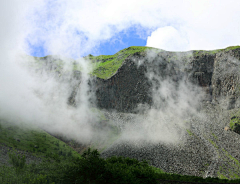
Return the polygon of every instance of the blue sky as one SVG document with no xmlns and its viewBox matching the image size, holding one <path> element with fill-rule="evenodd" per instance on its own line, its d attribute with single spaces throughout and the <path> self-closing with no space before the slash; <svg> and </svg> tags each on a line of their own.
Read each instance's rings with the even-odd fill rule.
<svg viewBox="0 0 240 184">
<path fill-rule="evenodd" d="M 91 52 L 90 50 L 88 54 L 82 55 L 83 56 L 90 54 L 95 55 L 112 55 L 121 50 L 131 46 L 146 46 L 147 37 L 143 38 L 138 35 L 136 29 L 133 28 L 126 31 L 123 31 L 119 33 L 109 40 L 105 41 L 104 41 L 98 45 L 96 49 Z M 41 57 L 45 56 L 49 54 L 45 48 L 44 50 L 44 41 L 33 44 L 32 45 L 30 41 L 28 41 L 28 45 L 31 49 L 31 51 L 29 54 L 33 56 Z M 151 35 L 146 35 L 149 36 Z"/>
<path fill-rule="evenodd" d="M 85 121 L 93 115 L 88 107 L 87 87 L 83 79 L 80 91 L 86 91 L 80 94 L 83 106 L 76 108 L 70 108 L 65 103 L 72 92 L 68 82 L 54 79 L 54 77 L 45 74 L 39 75 L 33 72 L 29 72 L 25 67 L 31 57 L 18 57 L 28 54 L 37 56 L 54 55 L 76 58 L 90 54 L 97 55 L 106 55 L 113 54 L 122 49 L 135 45 L 154 47 L 170 51 L 205 50 L 219 49 L 240 44 L 240 1 L 234 0 L 130 0 L 113 1 L 109 0 L 0 0 L 0 7 L 0 113 L 1 118 L 11 117 L 11 121 L 35 123 L 39 126 L 46 127 L 51 131 L 55 130 L 65 132 L 65 135 L 74 136 L 80 140 L 91 138 L 91 129 L 82 129 L 81 124 L 86 127 Z M 184 93 L 182 100 L 193 99 L 195 105 L 196 99 L 195 91 L 191 95 Z M 154 119 L 164 117 L 162 112 L 153 111 Z M 162 135 L 156 130 L 157 134 L 143 135 L 149 137 Z M 181 108 L 177 105 L 176 112 Z M 86 64 L 85 60 L 78 61 Z M 183 89 L 190 89 L 184 85 Z M 165 85 L 169 88 L 169 82 Z M 172 116 L 176 119 L 176 113 Z M 159 128 L 164 127 L 160 124 Z"/>
<path fill-rule="evenodd" d="M 146 44 L 147 38 L 140 38 L 139 35 L 137 35 L 135 30 L 131 30 L 127 32 L 128 34 L 121 32 L 117 35 L 116 34 L 116 38 L 113 38 L 109 41 L 104 42 L 100 44 L 98 49 L 97 51 L 92 53 L 94 55 L 112 55 L 121 50 L 131 46 L 146 46 Z"/>
<path fill-rule="evenodd" d="M 206 50 L 212 50 L 240 44 L 240 24 L 239 19 L 240 15 L 239 11 L 240 5 L 240 1 L 227 0 L 186 0 L 182 1 L 176 0 L 152 0 L 151 3 L 146 0 L 124 0 L 120 1 L 102 0 L 91 0 L 87 1 L 83 0 L 37 0 L 31 4 L 31 11 L 26 11 L 24 22 L 26 22 L 25 33 L 22 37 L 27 47 L 26 52 L 31 55 L 37 56 L 54 55 L 63 55 L 75 58 L 85 56 L 89 54 L 96 55 L 110 55 L 114 54 L 120 50 L 132 46 L 148 46 L 171 51 Z"/>
</svg>

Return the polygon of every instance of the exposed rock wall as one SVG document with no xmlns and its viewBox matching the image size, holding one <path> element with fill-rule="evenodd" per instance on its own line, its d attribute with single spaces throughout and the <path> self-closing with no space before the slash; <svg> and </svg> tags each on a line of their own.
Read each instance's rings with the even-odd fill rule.
<svg viewBox="0 0 240 184">
<path fill-rule="evenodd" d="M 151 104 L 152 100 L 149 93 L 151 93 L 150 89 L 151 85 L 147 79 L 145 75 L 146 71 L 146 67 L 142 66 L 138 67 L 134 61 L 130 59 L 126 59 L 123 65 L 113 77 L 107 80 L 96 78 L 93 86 L 96 93 L 97 99 L 97 103 L 100 108 L 109 109 L 114 109 L 118 111 L 122 111 L 125 112 L 133 109 L 138 104 L 145 104 L 143 103 Z"/>
<path fill-rule="evenodd" d="M 141 53 L 136 53 L 128 57 L 124 62 L 122 66 L 114 76 L 107 80 L 96 78 L 93 83 L 95 83 L 93 91 L 95 91 L 97 98 L 97 103 L 98 107 L 106 109 L 112 109 L 123 112 L 134 112 L 138 105 L 141 104 L 153 105 L 152 92 L 154 84 L 154 79 L 150 81 L 149 76 L 151 72 L 163 79 L 168 77 L 169 78 L 178 85 L 177 82 L 185 77 L 187 81 L 202 87 L 206 94 L 203 100 L 215 103 L 224 103 L 227 109 L 231 109 L 240 106 L 239 91 L 239 67 L 240 49 L 234 49 L 236 50 L 223 51 L 213 54 L 215 53 L 201 51 L 197 53 L 194 51 L 191 55 L 191 52 L 183 53 L 165 52 L 149 55 Z"/>
<path fill-rule="evenodd" d="M 214 59 L 214 73 L 212 79 L 213 97 L 213 101 L 218 103 L 222 102 L 226 104 L 226 108 L 229 109 L 235 108 L 235 107 L 239 108 L 240 107 L 239 96 L 239 67 L 240 61 L 239 63 L 240 55 L 240 49 L 234 49 L 236 50 L 231 50 L 227 52 L 223 52 L 217 53 Z"/>
<path fill-rule="evenodd" d="M 162 51 L 158 53 L 153 53 L 139 52 L 129 56 L 123 63 L 114 76 L 106 80 L 95 77 L 92 77 L 89 82 L 91 92 L 95 93 L 95 96 L 92 100 L 99 108 L 115 110 L 121 112 L 133 112 L 141 104 L 149 106 L 154 105 L 152 93 L 155 87 L 160 85 L 161 81 L 168 78 L 173 84 L 174 82 L 176 91 L 180 80 L 183 80 L 202 87 L 203 91 L 205 91 L 205 96 L 203 100 L 211 102 L 214 104 L 222 103 L 226 109 L 239 108 L 240 106 L 240 87 L 239 80 L 240 74 L 239 72 L 240 48 L 231 50 L 224 50 L 216 52 L 199 51 L 179 52 L 172 52 Z M 76 105 L 76 97 L 81 81 L 81 73 L 78 71 L 74 71 L 72 75 L 74 76 L 71 82 L 72 93 L 70 95 L 68 100 L 69 104 Z M 59 76 L 58 68 L 61 66 L 54 62 L 56 59 L 50 57 L 40 58 L 45 61 L 45 65 L 41 67 L 41 71 L 44 68 L 48 70 L 55 70 Z"/>
</svg>

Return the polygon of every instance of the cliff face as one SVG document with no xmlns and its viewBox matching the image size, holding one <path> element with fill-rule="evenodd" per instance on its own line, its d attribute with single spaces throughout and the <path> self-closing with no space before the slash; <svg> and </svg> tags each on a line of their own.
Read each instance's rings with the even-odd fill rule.
<svg viewBox="0 0 240 184">
<path fill-rule="evenodd" d="M 178 89 L 179 81 L 184 81 L 201 87 L 205 94 L 204 101 L 208 101 L 214 104 L 222 103 L 226 109 L 240 108 L 240 101 L 239 97 L 240 93 L 239 77 L 240 51 L 240 47 L 232 47 L 224 49 L 211 51 L 170 52 L 159 50 L 140 48 L 138 51 L 135 47 L 131 47 L 119 52 L 116 57 L 113 63 L 108 63 L 108 68 L 98 67 L 102 70 L 107 70 L 115 64 L 119 65 L 118 61 L 123 60 L 121 65 L 117 71 L 111 71 L 112 74 L 105 79 L 100 77 L 94 72 L 95 77 L 91 77 L 89 82 L 90 86 L 90 91 L 94 93 L 96 97 L 96 104 L 99 108 L 116 110 L 120 112 L 134 112 L 139 105 L 154 106 L 153 91 L 160 86 L 162 81 L 168 80 L 175 85 L 173 91 Z M 66 74 L 61 74 L 61 60 L 47 56 L 38 60 L 44 61 L 48 70 L 55 70 L 57 74 L 61 77 Z M 81 72 L 78 70 L 73 70 L 74 82 L 71 86 L 73 92 L 70 94 L 69 103 L 75 105 L 76 97 L 81 81 Z M 106 61 L 98 56 L 96 62 L 108 62 L 112 57 L 108 56 Z"/>
<path fill-rule="evenodd" d="M 183 79 L 187 82 L 201 86 L 206 95 L 203 100 L 215 103 L 225 103 L 228 110 L 240 106 L 239 91 L 239 71 L 240 47 L 232 50 L 223 50 L 216 52 L 199 51 L 176 53 L 178 52 L 167 52 L 165 51 L 151 54 L 138 52 L 126 58 L 122 65 L 118 70 L 114 76 L 107 80 L 96 78 L 93 81 L 92 90 L 95 91 L 97 99 L 97 106 L 106 109 L 112 109 L 123 112 L 133 112 L 136 107 L 140 104 L 143 104 L 153 106 L 152 91 L 156 85 L 156 81 L 160 85 L 161 81 L 167 78 L 172 82 L 176 84 L 176 90 L 178 85 L 178 81 Z M 152 73 L 155 77 L 155 80 L 149 77 Z"/>
<path fill-rule="evenodd" d="M 117 131 L 105 139 L 111 142 L 112 137 L 115 140 L 114 144 L 108 142 L 98 147 L 106 149 L 101 153 L 101 157 L 122 156 L 133 158 L 150 160 L 150 164 L 154 166 L 162 169 L 166 172 L 208 177 L 235 178 L 240 178 L 240 164 L 239 151 L 240 147 L 239 134 L 236 134 L 239 130 L 236 124 L 239 124 L 240 90 L 239 81 L 240 47 L 235 47 L 212 51 L 170 52 L 159 50 L 130 48 L 122 50 L 114 56 L 108 56 L 101 60 L 102 55 L 95 58 L 98 68 L 94 70 L 88 82 L 93 104 L 102 109 L 113 110 L 115 111 L 102 111 L 106 119 L 98 124 L 100 127 L 112 125 Z M 165 143 L 160 141 L 151 143 L 142 141 L 141 144 L 136 141 L 136 146 L 121 137 L 121 133 L 128 129 L 128 125 L 141 125 L 149 123 L 149 128 L 152 121 L 145 121 L 147 114 L 135 114 L 131 112 L 139 112 L 143 103 L 143 111 L 146 106 L 157 106 L 157 109 L 164 107 L 165 102 L 180 98 L 178 91 L 181 90 L 181 84 L 184 84 L 184 90 L 180 93 L 185 93 L 188 98 L 183 98 L 183 102 L 189 100 L 194 101 L 199 100 L 194 95 L 203 91 L 204 95 L 201 100 L 208 102 L 203 107 L 196 116 L 187 117 L 184 121 L 187 127 L 183 127 L 185 132 L 178 137 L 181 143 L 174 145 Z M 41 58 L 46 64 L 45 69 L 50 71 L 61 82 L 66 82 L 68 89 L 68 103 L 73 106 L 76 106 L 82 102 L 77 98 L 83 83 L 83 75 L 80 70 L 72 69 L 63 72 L 59 63 L 47 58 Z M 158 126 L 152 127 L 158 134 L 165 133 L 160 129 L 167 127 L 172 121 L 174 126 L 181 123 L 178 118 L 182 118 L 185 114 L 186 108 L 175 113 L 182 104 L 173 109 L 173 111 L 162 118 L 154 114 L 153 118 L 161 125 L 158 130 Z M 156 101 L 156 96 L 160 95 L 155 92 L 164 86 L 170 87 L 162 92 L 167 93 L 160 101 Z M 195 88 L 197 89 L 193 95 L 189 92 Z M 170 100 L 164 99 L 169 93 Z M 230 127 L 233 131 L 228 129 L 230 119 Z M 90 58 L 94 61 L 94 55 Z M 44 67 L 40 66 L 40 72 Z M 156 111 L 157 114 L 162 111 Z M 186 132 L 184 128 L 188 128 Z M 234 126 L 236 130 L 234 133 Z"/>
</svg>

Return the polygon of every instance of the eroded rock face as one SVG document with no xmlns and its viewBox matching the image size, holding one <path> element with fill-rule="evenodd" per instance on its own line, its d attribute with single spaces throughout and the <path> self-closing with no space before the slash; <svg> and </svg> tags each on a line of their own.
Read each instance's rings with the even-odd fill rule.
<svg viewBox="0 0 240 184">
<path fill-rule="evenodd" d="M 150 91 L 151 84 L 150 84 L 145 75 L 146 69 L 144 66 L 137 67 L 137 66 L 133 60 L 128 59 L 118 71 L 116 75 L 107 80 L 96 78 L 93 87 L 96 92 L 97 102 L 98 107 L 106 109 L 114 109 L 118 111 L 122 111 L 125 112 L 133 109 L 136 105 L 140 103 L 145 104 L 143 103 L 151 104 Z"/>
<path fill-rule="evenodd" d="M 141 52 L 131 55 L 127 58 L 125 60 L 114 76 L 106 80 L 95 77 L 91 77 L 88 82 L 90 87 L 89 91 L 94 94 L 92 101 L 99 108 L 110 110 L 115 110 L 121 112 L 134 112 L 139 105 L 152 106 L 154 105 L 153 96 L 153 90 L 161 86 L 161 82 L 167 79 L 174 85 L 173 92 L 178 89 L 179 81 L 189 82 L 190 83 L 201 87 L 205 93 L 203 100 L 215 104 L 221 103 L 227 109 L 240 108 L 240 100 L 238 96 L 240 95 L 239 76 L 240 76 L 239 71 L 240 48 L 232 50 L 224 50 L 214 53 L 202 51 L 184 52 L 170 52 L 164 51 L 157 53 L 147 53 Z M 74 71 L 71 83 L 72 92 L 69 96 L 68 103 L 76 107 L 76 97 L 79 90 L 81 81 L 81 73 L 78 71 Z M 46 65 L 49 70 L 55 70 L 59 67 L 56 63 L 52 62 L 53 58 L 47 57 L 41 60 L 46 60 Z"/>
<path fill-rule="evenodd" d="M 205 91 L 205 96 L 203 100 L 215 103 L 224 103 L 227 110 L 240 106 L 239 94 L 239 67 L 240 49 L 236 49 L 234 50 L 224 51 L 214 54 L 200 52 L 199 54 L 183 53 L 163 52 L 150 56 L 146 54 L 136 53 L 125 60 L 122 66 L 114 76 L 107 80 L 96 78 L 94 81 L 94 88 L 97 98 L 97 106 L 106 109 L 113 109 L 122 112 L 133 112 L 139 104 L 153 105 L 152 92 L 154 86 L 158 83 L 167 78 L 168 78 L 177 85 L 180 80 L 184 80 L 202 87 L 203 91 Z M 154 78 L 150 78 L 151 73 L 158 77 L 162 80 L 155 81 Z"/>
<path fill-rule="evenodd" d="M 239 67 L 240 49 L 234 49 L 236 50 L 231 50 L 227 52 L 221 52 L 217 54 L 216 55 L 214 61 L 214 71 L 212 79 L 213 97 L 213 101 L 216 102 L 220 103 L 221 101 L 227 103 L 226 107 L 227 109 L 231 109 L 236 107 L 239 108 L 240 103 L 238 98 L 239 94 Z"/>
</svg>

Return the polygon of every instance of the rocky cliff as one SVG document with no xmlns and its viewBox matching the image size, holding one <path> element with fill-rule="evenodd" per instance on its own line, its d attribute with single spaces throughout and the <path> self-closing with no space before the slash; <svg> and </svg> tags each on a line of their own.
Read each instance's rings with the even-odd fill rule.
<svg viewBox="0 0 240 184">
<path fill-rule="evenodd" d="M 240 159 L 238 154 L 240 146 L 239 141 L 239 136 L 236 132 L 224 129 L 230 122 L 235 126 L 234 122 L 239 116 L 239 81 L 240 47 L 231 47 L 226 49 L 211 51 L 197 51 L 177 53 L 164 51 L 154 52 L 149 51 L 141 52 L 136 52 L 127 57 L 114 75 L 107 79 L 95 78 L 93 81 L 95 88 L 91 88 L 96 92 L 98 107 L 109 110 L 116 110 L 125 114 L 117 113 L 112 115 L 108 119 L 118 123 L 124 127 L 126 123 L 130 124 L 139 123 L 139 115 L 129 114 L 129 112 L 135 113 L 141 103 L 148 107 L 159 108 L 164 105 L 164 98 L 158 104 L 154 100 L 154 92 L 166 81 L 171 87 L 169 92 L 172 98 L 178 95 L 181 81 L 188 84 L 190 93 L 191 87 L 196 86 L 200 88 L 199 92 L 204 94 L 201 99 L 204 103 L 203 107 L 199 114 L 188 119 L 189 128 L 184 135 L 178 137 L 184 141 L 176 144 L 168 144 L 163 142 L 153 143 L 138 141 L 134 143 L 120 139 L 102 153 L 102 157 L 121 156 L 135 158 L 139 160 L 145 159 L 149 160 L 150 164 L 160 168 L 167 172 L 207 177 L 236 178 L 240 178 Z"/>
<path fill-rule="evenodd" d="M 237 46 L 224 49 L 209 51 L 170 52 L 153 48 L 143 47 L 130 47 L 119 52 L 112 56 L 95 56 L 84 58 L 98 64 L 92 73 L 92 76 L 89 81 L 90 89 L 96 96 L 96 104 L 99 108 L 116 110 L 120 112 L 133 112 L 141 103 L 151 107 L 154 103 L 152 97 L 152 93 L 156 85 L 160 85 L 161 81 L 167 79 L 176 84 L 176 90 L 180 80 L 184 80 L 200 87 L 205 91 L 204 101 L 208 101 L 215 104 L 224 103 L 227 109 L 237 108 L 240 107 L 240 100 L 238 97 L 240 93 L 239 79 L 240 47 Z M 46 63 L 43 65 L 49 71 L 55 70 L 59 76 L 68 75 L 61 73 L 62 65 L 63 60 L 52 56 L 47 56 L 42 58 L 37 58 L 38 62 Z M 72 85 L 73 91 L 70 95 L 69 99 L 69 103 L 75 104 L 74 99 L 77 93 L 77 89 L 80 83 L 76 81 L 81 81 L 81 71 L 77 69 L 72 59 L 73 69 L 72 75 L 75 81 L 76 85 Z M 153 79 L 150 75 L 154 75 Z"/>
<path fill-rule="evenodd" d="M 101 109 L 105 116 L 105 120 L 104 124 L 113 123 L 117 130 L 112 137 L 106 139 L 114 139 L 114 144 L 105 144 L 101 148 L 101 157 L 122 156 L 136 158 L 140 160 L 145 159 L 149 160 L 150 164 L 160 168 L 167 172 L 207 177 L 234 178 L 240 178 L 240 162 L 239 151 L 240 147 L 239 134 L 226 128 L 229 124 L 237 130 L 236 121 L 239 125 L 240 109 L 240 89 L 239 82 L 240 46 L 217 50 L 209 51 L 171 52 L 145 47 L 131 47 L 118 52 L 112 56 L 89 56 L 85 58 L 94 66 L 91 76 L 88 80 L 89 92 L 93 94 L 91 99 L 92 105 Z M 182 117 L 187 125 L 183 130 L 184 132 L 178 136 L 180 143 L 173 144 L 169 144 L 163 141 L 153 142 L 135 141 L 135 143 L 129 142 L 121 138 L 121 133 L 125 131 L 128 127 L 127 125 L 146 123 L 150 122 L 144 120 L 145 114 L 141 112 L 147 109 L 161 109 L 156 113 L 162 113 L 161 108 L 166 107 L 166 103 L 170 100 L 174 104 L 178 102 L 182 98 L 182 94 L 190 98 L 183 98 L 182 102 L 187 101 L 191 98 L 192 102 L 200 100 L 203 104 L 198 112 L 184 119 L 184 108 L 175 118 L 175 112 L 169 114 L 174 117 L 166 116 L 163 118 L 170 119 L 164 123 L 160 116 L 156 116 L 157 125 L 162 123 L 165 127 L 174 122 L 174 126 L 178 124 Z M 54 71 L 58 80 L 65 80 L 63 76 L 71 76 L 68 80 L 70 90 L 68 102 L 71 105 L 77 106 L 77 95 L 80 91 L 82 78 L 81 71 L 77 67 L 73 67 L 73 71 L 62 72 L 60 62 L 56 59 L 47 57 L 40 59 L 41 63 L 45 63 L 47 67 Z M 159 131 L 159 134 L 164 132 L 156 127 L 155 130 Z M 181 104 L 172 109 L 177 111 Z M 164 96 L 157 92 L 161 89 Z M 184 83 L 184 90 L 181 88 Z"/>
<path fill-rule="evenodd" d="M 162 79 L 170 78 L 177 85 L 178 81 L 184 78 L 188 81 L 202 87 L 206 94 L 204 100 L 214 103 L 225 103 L 228 110 L 240 106 L 239 95 L 239 81 L 240 47 L 232 47 L 221 50 L 210 51 L 174 52 L 161 51 L 157 53 L 143 52 L 136 52 L 125 59 L 115 74 L 108 79 L 103 79 L 96 77 L 93 82 L 94 89 L 92 89 L 96 94 L 98 107 L 106 109 L 113 109 L 122 112 L 133 112 L 136 107 L 141 104 L 153 105 L 152 92 L 154 81 L 149 79 L 149 72 L 154 73 Z"/>
</svg>

